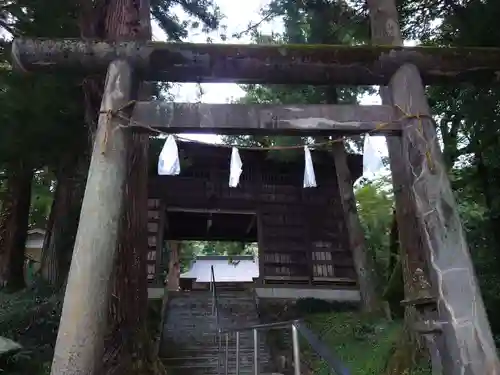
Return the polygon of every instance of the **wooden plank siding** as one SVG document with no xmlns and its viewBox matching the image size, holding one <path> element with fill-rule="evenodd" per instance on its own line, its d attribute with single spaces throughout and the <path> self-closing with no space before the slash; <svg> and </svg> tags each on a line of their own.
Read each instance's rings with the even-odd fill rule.
<svg viewBox="0 0 500 375">
<path fill-rule="evenodd" d="M 149 228 L 153 231 L 166 225 L 154 222 L 161 214 L 156 211 L 162 201 L 167 212 L 170 206 L 173 211 L 200 212 L 244 213 L 250 222 L 250 213 L 256 213 L 257 234 L 255 240 L 259 242 L 260 276 L 259 283 L 264 284 L 343 284 L 356 284 L 356 274 L 348 240 L 333 158 L 315 165 L 318 184 L 317 188 L 303 189 L 302 184 L 303 170 L 302 161 L 281 164 L 256 157 L 263 152 L 242 153 L 244 169 L 240 185 L 236 188 L 228 188 L 228 165 L 230 149 L 223 149 L 179 142 L 180 149 L 187 147 L 186 154 L 190 155 L 191 165 L 183 170 L 179 176 L 150 177 L 150 201 L 153 206 L 148 214 L 151 218 Z M 153 249 L 158 249 L 159 233 L 149 238 L 151 248 L 149 270 L 153 272 L 154 261 L 159 253 L 153 254 Z M 358 164 L 358 169 L 353 168 L 353 176 L 360 176 L 361 157 L 349 155 L 351 166 Z M 164 239 L 180 240 L 167 230 Z M 152 282 L 156 278 L 151 274 L 149 278 Z M 185 225 L 195 225 L 188 220 Z M 175 223 L 169 223 L 172 229 Z"/>
</svg>

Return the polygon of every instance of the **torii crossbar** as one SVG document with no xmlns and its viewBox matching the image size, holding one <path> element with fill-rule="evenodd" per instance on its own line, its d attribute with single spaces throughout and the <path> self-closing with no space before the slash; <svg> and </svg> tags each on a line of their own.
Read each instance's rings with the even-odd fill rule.
<svg viewBox="0 0 500 375">
<path fill-rule="evenodd" d="M 394 178 L 404 182 L 407 206 L 397 197 L 398 218 L 407 216 L 414 220 L 399 223 L 402 246 L 407 253 L 409 277 L 413 282 L 412 292 L 406 292 L 406 302 L 415 306 L 424 313 L 419 329 L 437 346 L 439 363 L 445 375 L 468 374 L 473 375 L 500 374 L 500 366 L 448 177 L 424 92 L 423 83 L 455 83 L 465 81 L 490 84 L 499 82 L 500 49 L 470 48 L 409 48 L 385 46 L 258 46 L 139 42 L 110 43 L 100 41 L 15 39 L 12 48 L 13 66 L 24 71 L 56 72 L 64 69 L 79 74 L 107 74 L 99 120 L 67 288 L 52 373 L 57 375 L 94 374 L 103 340 L 101 327 L 105 322 L 109 292 L 108 282 L 112 269 L 126 170 L 124 136 L 131 126 L 144 130 L 172 132 L 206 130 L 230 134 L 275 133 L 342 135 L 384 129 L 385 135 L 396 135 L 403 145 L 399 153 L 391 153 L 391 167 Z M 365 107 L 335 106 L 218 106 L 135 102 L 134 81 L 138 79 L 186 82 L 219 82 L 336 85 L 388 85 L 385 101 L 391 106 Z M 342 143 L 334 148 L 336 171 L 349 238 L 365 307 L 373 305 L 369 291 L 373 286 L 360 264 L 366 264 L 363 237 L 360 232 L 351 184 Z M 371 22 L 398 31 L 397 17 L 375 7 Z M 411 242 L 409 238 L 421 238 L 423 249 Z"/>
<path fill-rule="evenodd" d="M 70 71 L 86 74 L 105 73 L 110 63 L 117 59 L 127 60 L 145 80 L 177 82 L 223 82 L 276 84 L 347 85 L 386 85 L 401 65 L 411 63 L 417 67 L 425 84 L 471 82 L 489 84 L 500 81 L 500 48 L 449 48 L 427 47 L 361 46 L 329 45 L 247 45 L 172 43 L 141 41 L 111 42 L 69 39 L 60 40 L 28 39 L 15 39 L 12 46 L 13 65 L 22 70 L 52 72 Z"/>
</svg>

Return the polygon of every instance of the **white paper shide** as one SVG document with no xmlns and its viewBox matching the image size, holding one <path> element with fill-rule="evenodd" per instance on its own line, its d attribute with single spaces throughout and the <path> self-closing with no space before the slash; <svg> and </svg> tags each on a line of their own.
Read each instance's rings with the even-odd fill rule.
<svg viewBox="0 0 500 375">
<path fill-rule="evenodd" d="M 240 178 L 242 171 L 242 161 L 240 157 L 238 149 L 235 147 L 233 147 L 232 150 L 230 162 L 230 167 L 229 186 L 234 188 L 238 186 Z"/>
<path fill-rule="evenodd" d="M 174 135 L 169 135 L 166 140 L 164 145 L 160 153 L 158 163 L 158 175 L 180 175 L 180 163 L 178 149 L 176 141 Z"/>
<path fill-rule="evenodd" d="M 376 149 L 373 144 L 372 139 L 367 133 L 364 140 L 363 159 L 363 176 L 368 178 L 372 177 L 384 167 L 381 155 Z"/>
<path fill-rule="evenodd" d="M 306 188 L 315 187 L 317 186 L 316 181 L 314 168 L 311 155 L 310 150 L 306 145 L 304 148 L 305 163 L 304 176 L 303 187 Z"/>
</svg>

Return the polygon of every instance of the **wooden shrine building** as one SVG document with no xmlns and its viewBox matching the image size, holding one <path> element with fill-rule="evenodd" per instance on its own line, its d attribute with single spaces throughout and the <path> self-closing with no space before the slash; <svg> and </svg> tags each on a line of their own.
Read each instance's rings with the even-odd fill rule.
<svg viewBox="0 0 500 375">
<path fill-rule="evenodd" d="M 244 170 L 238 187 L 230 188 L 228 184 L 231 149 L 192 142 L 178 142 L 181 161 L 181 173 L 177 176 L 165 176 L 151 175 L 149 181 L 149 252 L 148 277 L 151 283 L 157 285 L 163 281 L 160 274 L 165 265 L 161 258 L 161 251 L 166 240 L 205 240 L 257 242 L 259 251 L 259 278 L 257 282 L 262 288 L 261 294 L 269 293 L 270 288 L 286 287 L 297 289 L 314 286 L 320 289 L 345 290 L 339 294 L 329 294 L 328 299 L 359 300 L 355 269 L 349 243 L 336 175 L 334 159 L 331 151 L 312 151 L 317 183 L 316 188 L 303 188 L 304 158 L 302 149 L 285 152 L 294 154 L 283 161 L 276 157 L 280 151 L 250 150 L 240 150 Z M 349 154 L 348 165 L 353 182 L 360 177 L 362 170 L 362 155 Z M 286 289 L 279 289 L 283 294 L 286 298 Z"/>
</svg>

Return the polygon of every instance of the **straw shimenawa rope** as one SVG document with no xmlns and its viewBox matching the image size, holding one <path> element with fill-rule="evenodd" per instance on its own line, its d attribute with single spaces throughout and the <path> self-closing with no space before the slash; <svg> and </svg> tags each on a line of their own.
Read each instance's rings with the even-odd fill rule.
<svg viewBox="0 0 500 375">
<path fill-rule="evenodd" d="M 142 128 L 154 133 L 165 135 L 171 135 L 171 133 L 159 130 L 150 125 L 141 123 L 126 116 L 122 112 L 135 104 L 135 100 L 128 102 L 116 110 L 112 110 L 100 111 L 100 114 L 106 114 L 108 125 L 113 116 L 129 123 L 126 125 L 119 124 L 117 128 Z M 229 148 L 236 147 L 243 150 L 285 150 L 302 149 L 306 146 L 312 149 L 331 145 L 343 141 L 343 136 L 332 140 L 306 145 L 274 146 L 263 147 L 253 146 L 245 146 L 225 144 L 209 144 L 214 147 Z M 394 123 L 401 123 L 405 121 L 414 119 L 418 120 L 418 131 L 423 136 L 423 124 L 422 120 L 425 118 L 434 121 L 431 116 L 424 114 L 412 114 L 405 112 L 401 106 L 395 105 L 404 115 L 394 122 L 387 122 L 378 124 L 375 129 L 359 134 L 362 135 L 372 135 L 377 133 L 386 127 Z M 185 138 L 175 135 L 176 139 L 183 141 L 187 141 L 192 143 L 207 144 L 206 142 L 197 141 Z M 433 164 L 430 152 L 427 148 L 426 155 L 430 170 Z M 107 144 L 108 135 L 106 131 L 104 139 L 104 146 Z"/>
</svg>

